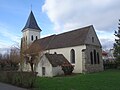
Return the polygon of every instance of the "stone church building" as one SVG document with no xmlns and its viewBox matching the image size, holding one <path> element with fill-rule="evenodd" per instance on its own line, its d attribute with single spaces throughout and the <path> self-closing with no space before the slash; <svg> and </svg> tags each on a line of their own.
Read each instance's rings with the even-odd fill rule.
<svg viewBox="0 0 120 90">
<path fill-rule="evenodd" d="M 58 75 L 64 74 L 64 73 L 61 68 L 61 65 L 65 63 L 65 61 L 67 65 L 73 65 L 74 67 L 73 73 L 79 73 L 96 72 L 101 71 L 103 70 L 102 51 L 102 47 L 94 29 L 93 25 L 88 26 L 86 27 L 80 28 L 66 32 L 60 34 L 56 34 L 42 38 L 40 38 L 40 34 L 42 30 L 41 30 L 36 21 L 34 15 L 32 11 L 31 11 L 26 24 L 24 28 L 22 30 L 23 36 L 21 40 L 21 46 L 24 51 L 29 49 L 31 53 L 35 53 L 33 52 L 37 51 L 37 58 L 36 58 L 38 62 L 36 63 L 38 63 L 35 70 L 38 72 L 38 76 L 50 76 L 50 77 Z M 30 66 L 25 63 L 24 64 L 23 70 L 26 71 L 30 71 Z M 25 55 L 30 55 L 30 54 L 26 52 Z M 34 49 L 31 48 L 34 47 Z M 44 30 L 43 31 L 44 33 Z"/>
</svg>

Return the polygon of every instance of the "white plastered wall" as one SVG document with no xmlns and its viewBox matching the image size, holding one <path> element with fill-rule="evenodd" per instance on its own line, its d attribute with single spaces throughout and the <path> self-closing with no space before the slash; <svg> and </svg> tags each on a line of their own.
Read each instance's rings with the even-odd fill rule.
<svg viewBox="0 0 120 90">
<path fill-rule="evenodd" d="M 39 40 L 40 38 L 40 31 L 35 29 L 27 29 L 23 31 L 23 36 L 25 39 L 26 40 L 27 40 L 27 45 L 30 45 L 35 39 L 36 41 L 36 36 L 37 36 Z M 33 34 L 33 40 L 32 42 L 31 37 Z M 27 39 L 26 38 L 27 36 Z"/>
<path fill-rule="evenodd" d="M 61 75 L 65 73 L 63 71 L 61 67 L 62 66 L 53 67 L 49 61 L 44 54 L 43 56 L 38 64 L 38 66 L 36 70 L 36 72 L 38 72 L 37 76 L 38 75 L 39 76 L 43 76 L 42 74 L 42 67 L 45 67 L 45 75 L 44 76 L 47 77 L 52 77 L 57 75 Z"/>
<path fill-rule="evenodd" d="M 74 69 L 73 72 L 76 73 L 82 73 L 82 50 L 87 48 L 86 47 L 85 45 L 80 45 L 82 46 L 77 46 L 64 48 L 54 49 L 49 50 L 45 51 L 48 52 L 52 54 L 54 54 L 56 52 L 58 54 L 63 54 L 66 59 L 70 62 L 70 52 L 73 48 L 75 51 L 75 64 L 71 64 L 74 65 Z"/>
<path fill-rule="evenodd" d="M 43 76 L 42 73 L 42 67 L 45 67 L 45 76 L 52 77 L 53 76 L 52 71 L 52 66 L 48 60 L 45 56 L 44 54 L 43 56 L 38 64 L 38 68 L 37 66 L 36 72 L 38 72 L 38 76 Z"/>
</svg>

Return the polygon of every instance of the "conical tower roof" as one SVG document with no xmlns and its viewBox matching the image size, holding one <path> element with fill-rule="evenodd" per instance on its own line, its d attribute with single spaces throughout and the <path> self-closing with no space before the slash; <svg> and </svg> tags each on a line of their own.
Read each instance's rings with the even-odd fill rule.
<svg viewBox="0 0 120 90">
<path fill-rule="evenodd" d="M 36 21 L 34 15 L 32 11 L 31 10 L 29 17 L 25 26 L 22 30 L 23 31 L 28 28 L 33 29 L 40 30 L 41 32 L 41 30 Z"/>
</svg>

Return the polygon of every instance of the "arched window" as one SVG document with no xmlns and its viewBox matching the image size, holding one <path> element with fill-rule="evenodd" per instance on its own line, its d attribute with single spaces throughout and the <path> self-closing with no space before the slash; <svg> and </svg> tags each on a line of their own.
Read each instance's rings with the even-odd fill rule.
<svg viewBox="0 0 120 90">
<path fill-rule="evenodd" d="M 97 52 L 97 56 L 98 64 L 100 64 L 99 52 L 98 54 Z"/>
<path fill-rule="evenodd" d="M 38 39 L 37 35 L 36 37 L 36 41 Z"/>
<path fill-rule="evenodd" d="M 91 51 L 90 54 L 91 64 L 93 64 L 93 53 Z"/>
<path fill-rule="evenodd" d="M 70 61 L 71 59 L 71 63 L 75 63 L 75 50 L 73 48 L 70 53 L 71 54 Z"/>
<path fill-rule="evenodd" d="M 33 36 L 32 34 L 31 39 L 33 42 Z"/>
<path fill-rule="evenodd" d="M 94 63 L 96 64 L 97 63 L 96 60 L 96 50 L 94 50 Z"/>
</svg>

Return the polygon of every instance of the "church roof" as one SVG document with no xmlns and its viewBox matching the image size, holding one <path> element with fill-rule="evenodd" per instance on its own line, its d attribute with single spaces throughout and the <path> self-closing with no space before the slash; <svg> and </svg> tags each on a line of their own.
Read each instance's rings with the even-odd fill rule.
<svg viewBox="0 0 120 90">
<path fill-rule="evenodd" d="M 25 26 L 22 31 L 23 31 L 28 28 L 32 29 L 36 29 L 41 31 L 41 30 L 38 25 L 34 16 L 33 12 L 31 10 L 29 17 Z"/>
<path fill-rule="evenodd" d="M 33 46 L 37 44 L 38 46 L 39 44 L 39 48 L 40 46 L 42 50 L 46 50 L 53 49 L 62 48 L 76 46 L 80 45 L 84 45 L 86 42 L 85 41 L 88 34 L 88 30 L 89 31 L 91 27 L 94 27 L 92 26 L 86 26 L 88 27 L 81 28 L 71 31 L 56 35 L 52 35 L 44 38 L 39 39 L 33 42 L 31 46 Z"/>
<path fill-rule="evenodd" d="M 53 67 L 60 66 L 64 65 L 71 66 L 71 65 L 67 59 L 61 54 L 48 54 L 46 53 L 45 55 L 48 59 L 50 63 L 51 63 Z"/>
</svg>

